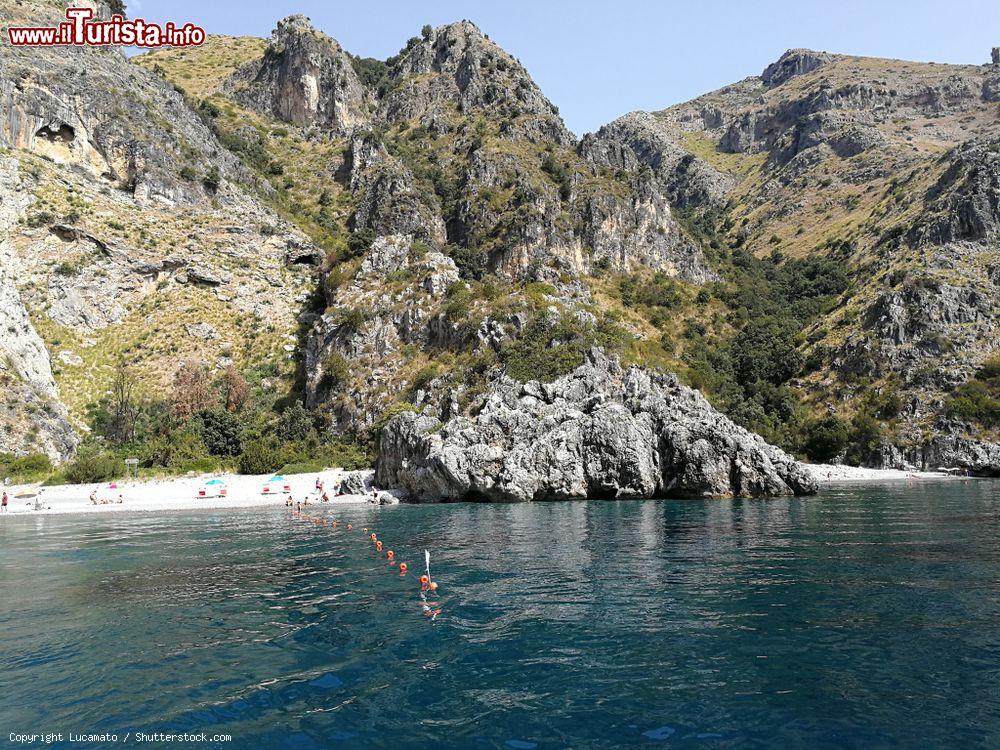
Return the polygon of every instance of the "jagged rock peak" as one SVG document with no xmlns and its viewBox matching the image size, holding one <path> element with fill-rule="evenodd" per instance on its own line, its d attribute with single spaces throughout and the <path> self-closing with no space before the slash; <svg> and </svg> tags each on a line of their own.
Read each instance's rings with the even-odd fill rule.
<svg viewBox="0 0 1000 750">
<path fill-rule="evenodd" d="M 764 84 L 770 87 L 778 86 L 794 77 L 806 74 L 834 60 L 837 56 L 824 52 L 818 52 L 808 49 L 799 48 L 788 50 L 775 62 L 767 66 L 761 75 Z"/>
<path fill-rule="evenodd" d="M 224 85 L 236 101 L 256 110 L 301 127 L 318 126 L 344 132 L 370 121 L 371 99 L 354 70 L 350 56 L 335 40 L 314 28 L 306 16 L 299 14 L 286 17 L 277 23 L 265 55 L 240 67 Z"/>
<path fill-rule="evenodd" d="M 382 111 L 384 119 L 393 120 L 419 118 L 425 126 L 438 130 L 447 126 L 449 105 L 457 106 L 460 114 L 479 112 L 510 122 L 509 132 L 516 136 L 568 144 L 576 142 L 559 117 L 557 108 L 547 99 L 520 62 L 489 39 L 471 21 L 462 21 L 430 29 L 426 27 L 421 38 L 413 38 L 392 61 L 391 77 L 394 84 L 383 105 Z"/>
</svg>

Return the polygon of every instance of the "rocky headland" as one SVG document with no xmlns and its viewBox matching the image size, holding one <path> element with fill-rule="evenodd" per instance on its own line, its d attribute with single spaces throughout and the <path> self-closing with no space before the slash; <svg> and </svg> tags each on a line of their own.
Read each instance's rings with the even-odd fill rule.
<svg viewBox="0 0 1000 750">
<path fill-rule="evenodd" d="M 676 378 L 635 367 L 624 368 L 597 348 L 587 353 L 585 363 L 568 375 L 548 383 L 500 378 L 474 415 L 446 417 L 433 408 L 397 415 L 382 429 L 375 481 L 380 486 L 405 489 L 410 501 L 431 502 L 468 500 L 501 502 L 595 498 L 734 497 L 816 493 L 817 481 L 801 463 L 717 412 L 700 393 L 680 384 Z"/>
</svg>

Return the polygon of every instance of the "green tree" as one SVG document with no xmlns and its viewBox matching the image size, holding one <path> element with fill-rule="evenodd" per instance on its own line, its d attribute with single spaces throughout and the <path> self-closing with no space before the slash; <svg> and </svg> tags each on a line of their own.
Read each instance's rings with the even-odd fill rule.
<svg viewBox="0 0 1000 750">
<path fill-rule="evenodd" d="M 286 408 L 281 414 L 278 424 L 278 434 L 281 439 L 288 441 L 295 441 L 304 440 L 314 428 L 314 418 L 305 408 L 301 402 L 295 401 L 292 405 Z"/>
<path fill-rule="evenodd" d="M 828 462 L 840 453 L 847 445 L 849 438 L 849 427 L 844 421 L 835 416 L 831 415 L 811 422 L 806 429 L 806 438 L 803 447 L 803 451 L 810 460 L 822 463 Z"/>
<path fill-rule="evenodd" d="M 197 417 L 202 440 L 209 454 L 216 456 L 235 456 L 240 454 L 242 449 L 242 442 L 240 432 L 240 422 L 234 414 L 226 409 L 219 408 L 200 412 Z"/>
</svg>

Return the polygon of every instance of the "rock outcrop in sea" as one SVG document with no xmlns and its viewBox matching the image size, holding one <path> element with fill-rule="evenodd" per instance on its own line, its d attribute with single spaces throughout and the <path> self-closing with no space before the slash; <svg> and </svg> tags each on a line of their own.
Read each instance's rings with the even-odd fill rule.
<svg viewBox="0 0 1000 750">
<path fill-rule="evenodd" d="M 382 429 L 376 473 L 376 486 L 404 489 L 413 502 L 476 500 L 500 502 L 592 498 L 707 497 L 741 497 L 815 493 L 817 481 L 801 463 L 718 413 L 699 393 L 678 383 L 677 378 L 636 367 L 625 368 L 595 348 L 577 370 L 551 383 L 518 382 L 502 375 L 475 416 L 455 416 L 442 423 L 432 410 L 399 414 Z"/>
</svg>

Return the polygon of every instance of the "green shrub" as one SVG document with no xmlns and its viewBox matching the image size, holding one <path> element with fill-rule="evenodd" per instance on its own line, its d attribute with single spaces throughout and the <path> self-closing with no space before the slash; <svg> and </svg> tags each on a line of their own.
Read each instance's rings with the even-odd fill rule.
<svg viewBox="0 0 1000 750">
<path fill-rule="evenodd" d="M 567 319 L 553 324 L 542 316 L 530 323 L 520 337 L 502 348 L 501 355 L 507 376 L 522 382 L 533 380 L 549 382 L 572 371 L 582 363 L 585 351 L 592 342 Z"/>
<path fill-rule="evenodd" d="M 213 193 L 217 191 L 221 184 L 221 175 L 218 166 L 213 164 L 204 175 L 203 180 L 203 184 L 206 189 Z"/>
<path fill-rule="evenodd" d="M 114 478 L 121 469 L 122 465 L 114 455 L 98 446 L 92 445 L 85 445 L 79 449 L 75 457 L 63 470 L 63 476 L 66 482 L 72 484 L 85 484 L 102 482 Z"/>
<path fill-rule="evenodd" d="M 831 415 L 811 422 L 806 427 L 803 451 L 811 461 L 822 463 L 828 462 L 841 452 L 848 445 L 849 435 L 849 427 L 843 420 Z"/>
<path fill-rule="evenodd" d="M 314 459 L 315 460 L 298 461 L 284 464 L 276 471 L 283 475 L 318 473 L 328 468 L 327 464 L 323 461 Z"/>
<path fill-rule="evenodd" d="M 990 428 L 1000 427 L 1000 356 L 986 360 L 972 379 L 960 386 L 948 400 L 946 409 L 948 414 Z"/>
<path fill-rule="evenodd" d="M 358 257 L 368 251 L 375 239 L 375 234 L 373 230 L 369 229 L 362 229 L 351 233 L 347 241 L 347 251 L 348 259 Z"/>
<path fill-rule="evenodd" d="M 49 458 L 45 454 L 34 453 L 19 457 L 8 453 L 0 453 L 0 479 L 7 478 L 14 480 L 33 480 L 43 478 L 53 472 L 53 466 Z"/>
<path fill-rule="evenodd" d="M 285 463 L 285 457 L 274 441 L 263 439 L 248 443 L 239 457 L 237 466 L 240 474 L 249 475 L 264 474 L 276 471 Z"/>
<path fill-rule="evenodd" d="M 324 363 L 323 370 L 323 385 L 328 390 L 339 390 L 350 381 L 350 365 L 347 359 L 339 352 L 334 351 L 330 354 Z"/>
<path fill-rule="evenodd" d="M 452 244 L 445 247 L 445 252 L 454 262 L 461 278 L 471 280 L 481 280 L 485 274 L 487 266 L 487 257 L 486 252 L 477 247 Z"/>
</svg>

